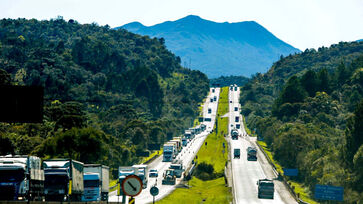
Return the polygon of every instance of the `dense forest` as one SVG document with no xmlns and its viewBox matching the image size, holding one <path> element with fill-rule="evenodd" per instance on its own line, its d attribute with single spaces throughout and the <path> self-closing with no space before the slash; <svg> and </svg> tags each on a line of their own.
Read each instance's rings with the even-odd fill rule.
<svg viewBox="0 0 363 204">
<path fill-rule="evenodd" d="M 341 42 L 328 48 L 311 49 L 295 55 L 280 58 L 266 74 L 256 74 L 242 89 L 240 101 L 242 105 L 242 111 L 250 128 L 256 130 L 259 138 L 264 140 L 273 152 L 274 157 L 285 168 L 299 168 L 299 175 L 296 179 L 306 185 L 313 193 L 315 184 L 344 186 L 344 199 L 346 203 L 357 203 L 363 201 L 363 99 L 363 42 L 357 42 L 345 43 Z"/>
<path fill-rule="evenodd" d="M 249 78 L 242 76 L 236 76 L 230 75 L 232 76 L 223 76 L 216 78 L 214 78 L 210 79 L 210 85 L 212 86 L 214 84 L 220 84 L 218 85 L 222 87 L 229 86 L 235 84 L 238 86 L 242 86 L 246 84 L 249 80 Z"/>
<path fill-rule="evenodd" d="M 0 84 L 43 86 L 45 95 L 44 120 L 42 124 L 18 124 L 0 123 L 0 155 L 9 154 L 28 154 L 37 155 L 43 158 L 68 157 L 87 163 L 102 163 L 114 169 L 121 165 L 129 165 L 141 159 L 135 155 L 154 144 L 159 145 L 169 138 L 181 134 L 184 128 L 189 127 L 198 114 L 198 107 L 209 90 L 209 81 L 203 73 L 183 68 L 180 64 L 180 58 L 174 55 L 166 49 L 164 39 L 151 38 L 134 34 L 122 29 L 114 30 L 107 26 L 99 26 L 95 24 L 80 24 L 73 20 L 66 21 L 61 17 L 47 21 L 16 19 L 4 19 L 0 21 Z"/>
</svg>

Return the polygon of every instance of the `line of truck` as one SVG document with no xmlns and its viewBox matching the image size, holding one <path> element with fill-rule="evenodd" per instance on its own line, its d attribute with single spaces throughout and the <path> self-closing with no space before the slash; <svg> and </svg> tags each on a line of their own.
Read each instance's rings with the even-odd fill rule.
<svg viewBox="0 0 363 204">
<path fill-rule="evenodd" d="M 190 128 L 184 131 L 184 135 L 180 137 L 174 137 L 173 139 L 163 145 L 163 162 L 170 162 L 174 159 L 175 159 L 179 152 L 181 152 L 182 148 L 186 146 L 195 136 L 196 135 L 202 132 L 206 129 L 206 125 L 204 123 L 193 128 Z"/>
<path fill-rule="evenodd" d="M 40 158 L 35 156 L 19 155 L 8 155 L 6 156 L 0 156 L 0 200 L 12 200 L 65 201 L 107 201 L 109 189 L 109 167 L 99 164 L 87 164 L 71 159 L 59 159 L 45 160 L 42 162 Z"/>
</svg>

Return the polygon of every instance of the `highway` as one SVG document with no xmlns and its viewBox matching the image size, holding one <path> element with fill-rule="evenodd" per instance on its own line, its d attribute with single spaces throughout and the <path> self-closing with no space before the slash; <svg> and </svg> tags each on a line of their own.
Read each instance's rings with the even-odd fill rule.
<svg viewBox="0 0 363 204">
<path fill-rule="evenodd" d="M 211 122 L 202 122 L 207 126 L 205 131 L 195 136 L 195 138 L 185 147 L 183 149 L 178 155 L 176 159 L 181 159 L 183 162 L 184 169 L 191 165 L 192 161 L 193 160 L 201 145 L 203 144 L 206 137 L 213 129 L 215 121 L 219 98 L 220 88 L 215 88 L 215 92 L 213 93 L 211 88 L 207 98 L 206 99 L 203 106 L 203 118 L 211 118 Z M 155 185 L 159 188 L 159 195 L 155 196 L 155 200 L 159 200 L 171 193 L 182 180 L 184 178 L 177 179 L 176 185 L 162 185 L 162 180 L 163 172 L 170 166 L 171 162 L 162 162 L 162 155 L 156 159 L 148 165 L 148 169 L 158 169 L 158 178 L 149 178 L 148 184 L 147 188 L 142 190 L 142 191 L 135 199 L 136 203 L 153 203 L 153 198 L 150 193 L 150 188 Z M 115 192 L 110 193 L 109 202 L 122 201 L 122 196 L 118 197 Z M 210 102 L 210 98 L 214 98 L 212 97 L 217 96 L 217 100 L 213 102 Z M 212 110 L 211 114 L 208 114 L 208 107 Z"/>
<path fill-rule="evenodd" d="M 230 146 L 230 153 L 232 164 L 233 190 L 234 202 L 235 204 L 244 203 L 250 203 L 248 204 L 257 203 L 297 203 L 295 200 L 281 182 L 274 180 L 275 188 L 274 199 L 260 199 L 257 197 L 258 187 L 256 184 L 257 180 L 266 178 L 275 180 L 276 176 L 271 167 L 262 153 L 258 148 L 256 144 L 256 138 L 248 136 L 244 128 L 242 116 L 240 113 L 241 109 L 239 102 L 240 89 L 237 86 L 237 91 L 233 86 L 233 91 L 229 89 L 229 135 L 228 139 Z M 254 146 L 257 147 L 257 161 L 247 161 L 247 153 L 246 149 L 250 146 Z M 230 136 L 231 129 L 240 123 L 239 136 L 238 140 L 232 140 Z M 233 157 L 235 148 L 239 148 L 241 152 L 240 159 L 236 158 L 235 160 Z M 239 116 L 239 122 L 234 121 L 236 116 Z M 235 107 L 239 107 L 236 112 Z"/>
</svg>

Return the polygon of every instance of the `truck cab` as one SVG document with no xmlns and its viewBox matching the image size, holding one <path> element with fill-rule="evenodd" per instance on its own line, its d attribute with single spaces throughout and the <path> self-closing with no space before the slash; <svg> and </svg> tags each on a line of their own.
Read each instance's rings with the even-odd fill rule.
<svg viewBox="0 0 363 204">
<path fill-rule="evenodd" d="M 169 169 L 173 169 L 175 174 L 176 178 L 181 178 L 182 174 L 184 171 L 183 167 L 182 162 L 178 161 L 177 162 L 173 162 L 170 166 Z"/>
<path fill-rule="evenodd" d="M 163 149 L 163 162 L 168 162 L 172 161 L 174 153 L 174 145 L 170 144 L 164 144 Z"/>
<path fill-rule="evenodd" d="M 163 176 L 162 185 L 175 185 L 176 183 L 176 177 L 174 169 L 168 169 L 164 171 Z"/>
<path fill-rule="evenodd" d="M 83 172 L 84 164 L 78 161 L 70 159 L 54 159 L 52 160 L 47 160 L 43 161 L 44 170 L 45 178 L 44 190 L 45 196 L 46 201 L 82 201 L 82 195 L 84 192 L 84 187 Z"/>
<path fill-rule="evenodd" d="M 272 180 L 268 179 L 260 179 L 257 181 L 258 189 L 258 198 L 267 198 L 274 199 L 274 184 Z"/>
<path fill-rule="evenodd" d="M 129 175 L 135 175 L 135 169 L 131 166 L 120 166 L 119 169 L 119 178 L 118 178 L 120 185 L 124 179 Z"/>
<path fill-rule="evenodd" d="M 131 166 L 135 169 L 135 175 L 139 177 L 143 183 L 143 189 L 147 188 L 148 180 L 148 166 L 146 165 L 141 164 L 139 165 L 135 165 Z"/>
<path fill-rule="evenodd" d="M 250 161 L 257 161 L 257 148 L 255 147 L 251 147 L 251 146 L 247 148 L 247 160 Z"/>
<path fill-rule="evenodd" d="M 82 196 L 82 200 L 83 202 L 92 201 L 100 201 L 101 199 L 101 186 L 100 178 L 99 174 L 95 173 L 85 173 L 84 176 L 84 193 Z"/>
<path fill-rule="evenodd" d="M 238 130 L 234 128 L 234 129 L 231 130 L 231 134 L 232 140 L 238 140 L 238 136 L 239 136 Z"/>
<path fill-rule="evenodd" d="M 234 158 L 238 158 L 239 160 L 240 156 L 240 149 L 239 148 L 235 148 L 234 151 Z"/>
<path fill-rule="evenodd" d="M 34 156 L 20 155 L 8 155 L 6 156 L 0 156 L 0 200 L 32 200 L 38 198 L 42 198 L 44 191 L 44 170 L 42 169 L 41 160 L 40 158 Z"/>
</svg>

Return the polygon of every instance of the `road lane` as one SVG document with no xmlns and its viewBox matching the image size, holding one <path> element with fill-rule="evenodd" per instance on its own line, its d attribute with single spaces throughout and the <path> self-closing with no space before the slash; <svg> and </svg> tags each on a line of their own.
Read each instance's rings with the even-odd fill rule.
<svg viewBox="0 0 363 204">
<path fill-rule="evenodd" d="M 192 161 L 199 149 L 203 144 L 206 137 L 213 129 L 215 121 L 218 104 L 220 91 L 220 88 L 215 88 L 214 94 L 211 89 L 204 103 L 203 108 L 203 116 L 204 118 L 208 117 L 211 118 L 211 122 L 203 122 L 206 126 L 206 130 L 196 136 L 186 147 L 183 147 L 182 151 L 178 155 L 176 159 L 181 159 L 183 162 L 184 169 L 191 165 Z M 162 155 L 156 159 L 148 165 L 148 169 L 158 169 L 158 178 L 149 178 L 148 187 L 141 192 L 135 199 L 136 203 L 152 203 L 153 198 L 150 194 L 150 188 L 155 185 L 159 188 L 159 195 L 155 197 L 155 200 L 159 200 L 171 193 L 182 180 L 184 178 L 177 178 L 176 185 L 162 185 L 163 172 L 170 166 L 171 162 L 162 162 Z M 118 197 L 115 192 L 109 195 L 109 200 L 114 202 L 118 200 L 121 201 L 122 197 Z M 214 98 L 212 97 L 217 96 L 217 100 L 210 103 L 210 98 Z M 212 108 L 212 113 L 208 114 L 208 108 Z"/>
<path fill-rule="evenodd" d="M 229 135 L 228 139 L 231 146 L 230 150 L 232 163 L 233 185 L 235 203 L 297 203 L 294 199 L 286 193 L 288 195 L 284 195 L 284 199 L 281 199 L 280 193 L 281 189 L 277 188 L 276 181 L 274 181 L 275 185 L 275 190 L 274 199 L 259 199 L 257 196 L 257 187 L 256 182 L 260 179 L 266 178 L 274 180 L 275 176 L 272 172 L 272 169 L 270 165 L 266 165 L 266 160 L 263 154 L 260 153 L 258 148 L 258 161 L 247 161 L 247 153 L 246 149 L 250 146 L 256 146 L 256 138 L 248 136 L 244 128 L 242 116 L 240 113 L 241 108 L 239 101 L 240 90 L 238 87 L 236 92 L 233 87 L 233 91 L 229 89 L 229 101 L 232 101 L 229 106 Z M 240 136 L 237 140 L 231 140 L 230 133 L 232 128 L 236 127 L 236 124 L 240 124 L 239 132 Z M 240 159 L 233 159 L 234 151 L 235 148 L 239 148 L 241 153 Z M 239 116 L 239 122 L 234 121 L 236 116 Z M 238 111 L 235 111 L 235 107 L 238 107 Z M 261 161 L 262 161 L 264 168 L 262 168 Z M 286 188 L 281 190 L 286 191 Z"/>
</svg>

